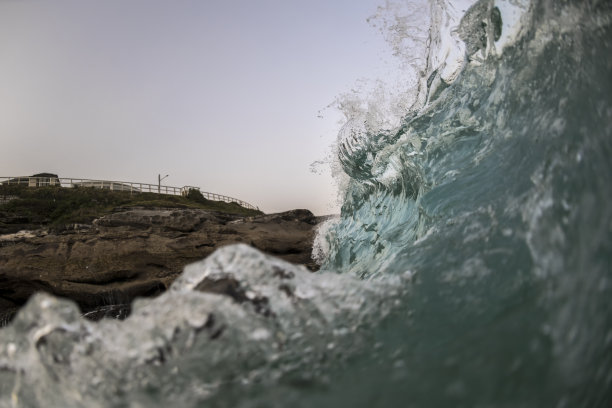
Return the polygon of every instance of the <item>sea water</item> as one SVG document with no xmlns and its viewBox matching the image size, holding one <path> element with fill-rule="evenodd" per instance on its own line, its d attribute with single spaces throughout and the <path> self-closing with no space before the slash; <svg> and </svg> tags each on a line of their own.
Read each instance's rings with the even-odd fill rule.
<svg viewBox="0 0 612 408">
<path fill-rule="evenodd" d="M 344 197 L 341 215 L 322 226 L 314 249 L 322 271 L 314 274 L 243 245 L 225 247 L 201 262 L 189 266 L 168 292 L 155 299 L 138 300 L 127 320 L 86 321 L 72 302 L 41 294 L 32 298 L 10 325 L 0 331 L 0 406 L 137 407 L 159 406 L 298 407 L 609 407 L 612 403 L 612 4 L 608 1 L 496 0 L 447 2 L 432 0 L 419 30 L 412 30 L 395 19 L 393 44 L 414 46 L 417 76 L 412 87 L 395 93 L 388 107 L 369 102 L 367 108 L 346 104 L 347 121 L 337 138 L 337 173 Z"/>
</svg>

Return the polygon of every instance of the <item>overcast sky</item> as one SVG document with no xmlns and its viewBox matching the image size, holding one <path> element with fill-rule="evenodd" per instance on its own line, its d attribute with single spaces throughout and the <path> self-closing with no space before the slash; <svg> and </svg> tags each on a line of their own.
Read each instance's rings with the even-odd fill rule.
<svg viewBox="0 0 612 408">
<path fill-rule="evenodd" d="M 265 213 L 307 207 L 317 214 L 337 212 L 335 188 L 329 173 L 312 174 L 309 164 L 324 157 L 338 134 L 340 114 L 330 109 L 323 110 L 323 119 L 316 116 L 340 94 L 349 90 L 359 78 L 375 76 L 387 49 L 380 33 L 366 22 L 382 1 L 370 0 L 35 0 L 0 0 L 0 176 L 28 175 L 49 171 L 60 176 L 156 183 L 158 173 L 170 174 L 163 184 L 174 186 L 194 185 L 211 192 L 237 197 L 260 207 Z"/>
</svg>

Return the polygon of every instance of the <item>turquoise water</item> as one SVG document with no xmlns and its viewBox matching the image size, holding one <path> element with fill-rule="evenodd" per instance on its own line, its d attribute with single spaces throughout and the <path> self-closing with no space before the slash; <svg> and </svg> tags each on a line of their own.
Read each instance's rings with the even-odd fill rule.
<svg viewBox="0 0 612 408">
<path fill-rule="evenodd" d="M 466 45 L 459 76 L 450 80 L 443 66 L 428 65 L 418 101 L 394 127 L 373 131 L 358 121 L 349 122 L 339 137 L 338 158 L 347 180 L 341 216 L 320 233 L 325 246 L 322 271 L 317 275 L 266 257 L 244 246 L 231 247 L 190 268 L 171 290 L 158 299 L 137 303 L 129 320 L 94 323 L 80 319 L 75 305 L 46 296 L 33 299 L 10 327 L 0 331 L 0 403 L 4 406 L 46 406 L 45 402 L 73 406 L 168 406 L 284 407 L 289 406 L 426 407 L 608 407 L 612 402 L 612 210 L 612 5 L 605 1 L 522 1 L 519 33 L 502 45 L 510 17 L 506 1 L 476 3 L 457 29 Z M 241 303 L 203 288 L 201 281 L 229 278 L 239 282 Z"/>
<path fill-rule="evenodd" d="M 385 140 L 383 149 L 391 144 L 403 163 L 414 160 L 401 169 L 399 186 L 390 189 L 372 177 L 352 182 L 327 266 L 360 276 L 396 273 L 411 270 L 418 276 L 401 312 L 388 320 L 375 335 L 382 349 L 356 358 L 339 376 L 343 385 L 331 385 L 335 391 L 351 387 L 351 398 L 355 406 L 608 406 L 612 401 L 612 234 L 611 177 L 612 173 L 612 32 L 610 28 L 610 2 L 542 2 L 533 5 L 531 26 L 522 39 L 499 58 L 489 58 L 482 66 L 466 68 L 459 80 L 441 94 L 438 101 L 415 118 L 407 118 L 401 131 Z M 414 146 L 401 140 L 404 136 L 421 138 L 420 154 L 408 157 Z M 323 400 L 339 402 L 335 396 Z"/>
<path fill-rule="evenodd" d="M 343 372 L 338 390 L 351 386 L 355 406 L 411 406 L 608 406 L 612 401 L 612 234 L 611 177 L 612 173 L 612 33 L 610 27 L 610 2 L 541 2 L 533 5 L 531 25 L 523 38 L 499 58 L 490 58 L 480 67 L 467 67 L 459 80 L 441 94 L 438 101 L 416 118 L 408 118 L 401 131 L 386 142 L 404 154 L 402 162 L 414 148 L 412 144 L 395 141 L 405 135 L 422 138 L 420 153 L 402 174 L 400 186 L 391 190 L 373 179 L 353 180 L 339 225 L 329 266 L 361 276 L 398 273 L 408 269 L 417 274 L 416 284 L 406 299 L 403 312 L 389 319 L 375 336 L 384 346 L 377 352 L 359 357 Z M 356 185 L 370 182 L 365 192 Z"/>
</svg>

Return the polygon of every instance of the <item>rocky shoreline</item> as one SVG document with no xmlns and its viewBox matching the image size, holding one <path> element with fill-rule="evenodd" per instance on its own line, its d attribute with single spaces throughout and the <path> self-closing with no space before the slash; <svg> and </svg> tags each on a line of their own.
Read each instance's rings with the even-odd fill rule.
<svg viewBox="0 0 612 408">
<path fill-rule="evenodd" d="M 320 220 L 307 210 L 295 210 L 276 214 L 246 217 L 197 209 L 170 208 L 118 208 L 113 213 L 95 220 L 92 224 L 79 224 L 55 230 L 38 229 L 0 235 L 0 323 L 8 321 L 33 293 L 42 291 L 74 300 L 89 318 L 98 318 L 108 315 L 122 316 L 129 314 L 129 305 L 135 297 L 149 297 L 163 293 L 180 274 L 186 265 L 205 258 L 218 248 L 233 243 L 246 243 L 262 251 L 293 263 L 304 265 L 311 270 L 319 269 L 311 257 L 315 227 Z"/>
</svg>

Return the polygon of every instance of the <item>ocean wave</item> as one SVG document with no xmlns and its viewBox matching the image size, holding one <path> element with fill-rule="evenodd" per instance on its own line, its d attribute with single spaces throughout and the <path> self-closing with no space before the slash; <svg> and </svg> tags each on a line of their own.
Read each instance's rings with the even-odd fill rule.
<svg viewBox="0 0 612 408">
<path fill-rule="evenodd" d="M 445 2 L 432 0 L 427 13 L 409 5 L 399 9 L 391 2 L 375 16 L 405 68 L 416 75 L 408 89 L 374 92 L 371 99 L 339 101 L 347 120 L 337 139 L 337 166 L 346 182 L 341 216 L 327 221 L 316 238 L 315 257 L 323 266 L 316 275 L 243 246 L 223 248 L 204 261 L 189 267 L 170 290 L 156 299 L 137 301 L 127 321 L 85 322 L 72 303 L 43 295 L 33 298 L 9 327 L 0 331 L 0 402 L 5 405 L 138 406 L 208 404 L 214 406 L 519 406 L 608 406 L 612 400 L 611 313 L 612 213 L 610 184 L 612 144 L 612 11 L 609 2 L 494 0 Z"/>
</svg>

